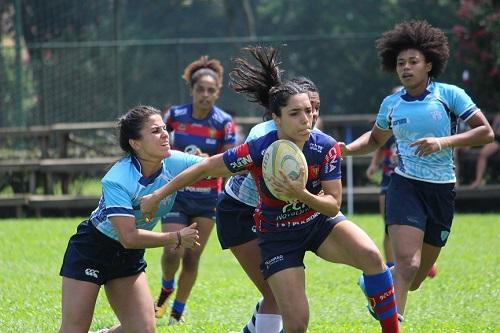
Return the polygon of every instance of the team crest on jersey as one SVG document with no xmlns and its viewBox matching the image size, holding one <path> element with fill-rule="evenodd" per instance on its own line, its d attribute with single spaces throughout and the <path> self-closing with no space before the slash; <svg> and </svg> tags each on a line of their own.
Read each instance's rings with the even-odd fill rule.
<svg viewBox="0 0 500 333">
<path fill-rule="evenodd" d="M 430 112 L 431 116 L 434 120 L 438 121 L 442 119 L 442 113 L 438 110 L 434 110 Z"/>
<path fill-rule="evenodd" d="M 186 125 L 182 123 L 180 123 L 177 128 L 177 130 L 182 131 L 184 131 L 186 129 Z"/>
<path fill-rule="evenodd" d="M 215 138 L 216 136 L 216 130 L 212 128 L 211 127 L 209 131 L 209 135 L 211 138 Z"/>
</svg>

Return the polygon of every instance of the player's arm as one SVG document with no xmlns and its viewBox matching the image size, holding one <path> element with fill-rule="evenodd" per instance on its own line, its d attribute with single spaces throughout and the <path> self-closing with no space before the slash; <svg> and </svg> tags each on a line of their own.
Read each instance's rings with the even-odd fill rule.
<svg viewBox="0 0 500 333">
<path fill-rule="evenodd" d="M 141 212 L 144 217 L 150 219 L 153 217 L 158 207 L 161 200 L 177 191 L 178 190 L 194 183 L 199 180 L 209 177 L 224 177 L 232 175 L 232 172 L 229 170 L 224 162 L 222 154 L 218 154 L 193 165 L 176 176 L 170 181 L 152 193 L 141 198 Z"/>
<path fill-rule="evenodd" d="M 367 178 L 371 180 L 377 169 L 378 169 L 381 162 L 383 160 L 384 154 L 382 147 L 379 147 L 375 152 L 366 171 L 366 174 Z"/>
<path fill-rule="evenodd" d="M 337 215 L 340 210 L 342 198 L 342 184 L 340 179 L 335 180 L 331 180 L 323 181 L 321 183 L 323 191 L 321 195 L 315 195 L 311 193 L 305 189 L 298 198 L 298 200 L 304 203 L 312 209 L 324 215 L 329 216 L 333 216 Z"/>
<path fill-rule="evenodd" d="M 130 249 L 139 249 L 170 246 L 172 247 L 183 246 L 187 248 L 192 248 L 193 246 L 200 245 L 197 243 L 198 237 L 198 232 L 196 228 L 196 223 L 180 230 L 178 234 L 174 232 L 157 232 L 136 228 L 135 219 L 132 217 L 122 216 L 109 217 L 112 224 L 117 233 L 119 240 L 123 247 Z"/>
<path fill-rule="evenodd" d="M 339 142 L 339 146 L 341 150 L 343 156 L 352 155 L 363 155 L 372 152 L 383 145 L 392 135 L 392 130 L 385 130 L 378 127 L 374 125 L 371 131 L 366 132 L 350 144 L 346 144 L 342 142 Z"/>
</svg>

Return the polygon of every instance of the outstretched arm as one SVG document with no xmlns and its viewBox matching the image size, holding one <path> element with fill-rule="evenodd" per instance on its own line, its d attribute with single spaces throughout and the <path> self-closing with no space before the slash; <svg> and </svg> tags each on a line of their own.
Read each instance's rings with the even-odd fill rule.
<svg viewBox="0 0 500 333">
<path fill-rule="evenodd" d="M 161 200 L 177 191 L 178 190 L 196 182 L 201 179 L 209 177 L 222 177 L 229 176 L 232 174 L 226 166 L 224 162 L 222 153 L 213 156 L 198 163 L 185 170 L 176 176 L 169 182 L 152 193 L 141 198 L 141 213 L 144 218 L 148 220 L 154 216 Z"/>
<path fill-rule="evenodd" d="M 383 145 L 389 138 L 392 134 L 392 130 L 384 130 L 374 125 L 371 131 L 366 132 L 357 139 L 351 143 L 346 145 L 344 142 L 339 142 L 339 146 L 341 150 L 343 156 L 352 155 L 363 155 L 372 152 Z"/>
</svg>

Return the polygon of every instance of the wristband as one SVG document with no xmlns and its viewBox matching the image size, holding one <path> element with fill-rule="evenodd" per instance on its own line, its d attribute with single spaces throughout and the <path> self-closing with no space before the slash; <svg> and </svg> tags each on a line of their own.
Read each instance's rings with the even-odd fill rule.
<svg viewBox="0 0 500 333">
<path fill-rule="evenodd" d="M 175 248 L 176 249 L 180 248 L 181 244 L 182 244 L 182 240 L 181 236 L 180 231 L 178 231 L 176 232 L 177 238 L 177 244 Z"/>
<path fill-rule="evenodd" d="M 440 151 L 442 150 L 442 146 L 439 138 L 435 138 L 435 142 L 437 143 L 439 149 L 437 150 Z"/>
</svg>

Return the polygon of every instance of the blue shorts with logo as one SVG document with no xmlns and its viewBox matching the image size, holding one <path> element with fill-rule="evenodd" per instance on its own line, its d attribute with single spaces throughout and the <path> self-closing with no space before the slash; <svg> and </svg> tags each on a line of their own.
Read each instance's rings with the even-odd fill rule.
<svg viewBox="0 0 500 333">
<path fill-rule="evenodd" d="M 328 236 L 337 223 L 346 220 L 345 216 L 340 213 L 334 217 L 329 217 L 320 214 L 318 218 L 306 227 L 298 230 L 286 230 L 279 232 L 265 232 L 267 233 L 258 232 L 258 243 L 261 250 L 262 261 L 260 267 L 262 273 L 265 279 L 278 272 L 288 268 L 297 267 L 305 267 L 303 260 L 306 251 L 316 252 L 319 247 Z"/>
<path fill-rule="evenodd" d="M 389 225 L 408 225 L 421 229 L 424 233 L 424 242 L 437 247 L 442 247 L 446 244 L 453 220 L 455 207 L 455 183 L 450 183 L 442 184 L 426 182 L 407 178 L 395 173 L 391 176 L 391 180 L 386 197 L 386 230 Z"/>
<path fill-rule="evenodd" d="M 196 217 L 203 217 L 215 220 L 215 209 L 217 202 L 217 195 L 207 196 L 200 198 L 195 198 L 184 196 L 179 192 L 176 197 L 171 211 L 161 218 L 161 224 L 170 223 L 182 224 L 187 226 L 191 224 L 190 219 Z"/>
<path fill-rule="evenodd" d="M 222 192 L 219 196 L 217 204 L 216 217 L 216 222 L 218 238 L 222 248 L 225 249 L 246 243 L 257 238 L 253 215 L 255 209 L 256 208 L 245 204 Z"/>
<path fill-rule="evenodd" d="M 118 242 L 108 237 L 95 228 L 95 226 L 87 220 L 80 223 L 75 234 L 70 239 L 64 257 L 62 266 L 60 272 L 61 276 L 102 285 L 111 280 L 128 276 L 132 276 L 144 271 L 147 265 L 144 259 L 145 249 L 126 249 Z"/>
</svg>

